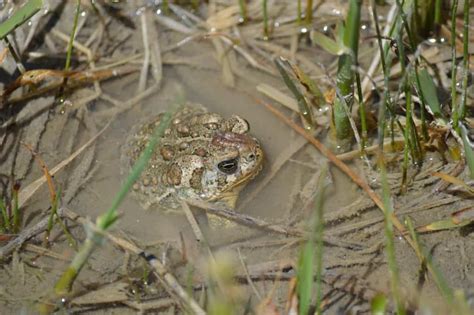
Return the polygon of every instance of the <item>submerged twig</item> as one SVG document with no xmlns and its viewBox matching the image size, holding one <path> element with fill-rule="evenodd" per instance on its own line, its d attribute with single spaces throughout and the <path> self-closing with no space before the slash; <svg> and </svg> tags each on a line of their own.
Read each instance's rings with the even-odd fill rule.
<svg viewBox="0 0 474 315">
<path fill-rule="evenodd" d="M 65 71 L 45 69 L 40 69 L 27 71 L 4 89 L 2 96 L 3 104 L 0 104 L 0 108 L 6 104 L 12 104 L 24 101 L 40 95 L 46 94 L 55 90 L 62 86 L 64 78 L 68 78 L 66 88 L 74 88 L 92 83 L 96 84 L 98 81 L 105 80 L 122 75 L 128 74 L 137 71 L 137 69 L 131 68 L 125 68 L 123 69 L 93 71 Z M 9 98 L 14 91 L 25 85 L 44 85 L 23 95 L 15 97 Z M 100 95 L 100 89 L 98 94 L 95 95 Z"/>
<path fill-rule="evenodd" d="M 278 234 L 286 236 L 307 237 L 308 233 L 299 229 L 270 223 L 266 221 L 241 213 L 236 212 L 233 210 L 225 208 L 221 206 L 209 203 L 196 201 L 192 201 L 190 204 L 197 207 L 203 211 L 205 211 L 210 214 L 232 221 L 244 226 L 261 230 L 269 231 Z M 342 241 L 338 239 L 324 237 L 324 243 L 334 246 L 337 246 L 349 249 L 357 249 L 361 247 L 357 244 L 347 241 Z"/>
</svg>

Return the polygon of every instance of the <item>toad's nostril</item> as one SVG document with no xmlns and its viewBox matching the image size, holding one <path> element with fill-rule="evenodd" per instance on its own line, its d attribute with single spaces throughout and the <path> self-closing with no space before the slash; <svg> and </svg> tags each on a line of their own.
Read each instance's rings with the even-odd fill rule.
<svg viewBox="0 0 474 315">
<path fill-rule="evenodd" d="M 255 158 L 255 154 L 252 153 L 248 155 L 248 160 L 254 160 Z"/>
</svg>

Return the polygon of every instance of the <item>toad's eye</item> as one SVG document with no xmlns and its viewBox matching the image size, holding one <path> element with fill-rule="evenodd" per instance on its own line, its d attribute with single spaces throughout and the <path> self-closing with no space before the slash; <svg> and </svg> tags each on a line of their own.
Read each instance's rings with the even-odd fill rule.
<svg viewBox="0 0 474 315">
<path fill-rule="evenodd" d="M 226 174 L 232 174 L 236 172 L 238 165 L 238 160 L 234 158 L 235 159 L 231 159 L 227 160 L 221 162 L 217 164 L 219 170 Z"/>
</svg>

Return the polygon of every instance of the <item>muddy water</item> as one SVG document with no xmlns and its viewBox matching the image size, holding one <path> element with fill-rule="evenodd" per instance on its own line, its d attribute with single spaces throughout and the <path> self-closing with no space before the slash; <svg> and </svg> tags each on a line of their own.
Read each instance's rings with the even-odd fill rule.
<svg viewBox="0 0 474 315">
<path fill-rule="evenodd" d="M 255 97 L 266 99 L 256 91 L 256 84 L 266 83 L 284 91 L 287 90 L 280 78 L 271 76 L 250 68 L 243 60 L 238 59 L 239 76 L 236 76 L 236 87 L 230 88 L 223 83 L 220 65 L 214 56 L 215 50 L 209 41 L 201 40 L 188 44 L 179 50 L 166 54 L 163 58 L 179 59 L 194 65 L 164 65 L 163 78 L 160 90 L 134 107 L 114 118 L 112 124 L 96 142 L 91 169 L 93 174 L 66 206 L 83 216 L 94 219 L 108 209 L 124 180 L 120 164 L 121 148 L 132 126 L 168 109 L 180 98 L 205 105 L 211 111 L 226 116 L 237 114 L 245 118 L 250 124 L 252 134 L 260 140 L 265 152 L 265 165 L 261 173 L 241 193 L 237 211 L 276 224 L 306 228 L 305 217 L 311 213 L 314 194 L 314 185 L 307 185 L 310 180 L 314 184 L 324 159 L 298 136 L 255 101 Z M 191 262 L 203 274 L 202 266 L 198 261 L 207 261 L 207 254 L 202 256 L 185 215 L 163 213 L 151 210 L 145 212 L 130 194 L 120 207 L 121 217 L 113 227 L 113 231 L 144 246 L 153 244 L 168 243 L 180 249 L 182 238 Z M 73 106 L 66 105 L 52 111 L 38 146 L 38 150 L 48 166 L 52 167 L 68 156 L 66 147 L 75 149 L 91 137 L 112 118 L 101 114 L 112 106 L 99 98 L 87 104 L 87 124 L 78 115 L 73 102 L 92 93 L 92 89 L 88 88 L 76 93 L 71 99 Z M 21 253 L 21 258 L 5 268 L 0 276 L 10 295 L 1 309 L 13 311 L 32 308 L 32 302 L 54 284 L 74 254 L 66 238 L 61 237 L 52 244 L 51 250 L 62 255 L 65 260 L 57 260 L 46 257 L 35 258 L 31 253 Z M 246 228 L 234 223 L 211 219 L 210 229 L 203 228 L 210 246 L 215 252 L 229 249 L 235 255 L 235 244 L 243 244 L 242 256 L 248 264 L 257 263 L 289 256 L 297 257 L 293 246 L 289 247 L 291 253 L 279 249 L 285 242 L 276 247 L 245 250 L 262 242 L 281 238 L 264 230 Z M 126 266 L 124 253 L 108 243 L 95 251 L 79 278 L 82 284 L 99 284 L 115 281 L 123 275 Z M 330 187 L 327 192 L 326 206 L 328 210 L 347 204 L 355 197 L 356 189 L 347 179 L 336 171 L 332 171 L 326 180 Z M 123 102 L 137 94 L 138 74 L 134 73 L 102 84 L 103 92 Z M 35 223 L 41 210 L 49 208 L 48 191 L 44 185 L 25 207 L 29 223 Z M 56 184 L 66 191 L 74 173 L 72 167 L 60 171 L 55 177 Z M 24 186 L 41 176 L 41 170 L 30 163 L 29 172 L 23 181 Z M 173 33 L 165 35 L 162 46 L 173 44 L 184 37 Z M 142 47 L 139 36 L 133 36 L 127 44 L 132 47 Z M 86 236 L 81 226 L 71 231 L 80 240 Z M 26 273 L 15 270 L 25 268 L 23 262 L 33 260 L 33 269 L 26 267 Z M 43 281 L 24 276 L 39 272 Z M 282 166 L 274 175 L 271 169 L 279 160 Z M 78 159 L 78 163 L 87 158 L 84 153 Z M 120 54 L 124 58 L 128 56 L 125 48 Z M 286 114 L 291 115 L 289 110 L 279 106 Z M 274 176 L 269 182 L 265 183 L 267 176 Z M 289 147 L 293 150 L 293 154 L 288 154 Z M 150 251 L 157 253 L 152 245 Z"/>
<path fill-rule="evenodd" d="M 78 195 L 74 202 L 79 212 L 84 215 L 97 216 L 110 204 L 123 178 L 120 171 L 120 151 L 128 132 L 133 125 L 168 109 L 183 92 L 187 100 L 203 104 L 211 111 L 227 116 L 237 114 L 247 119 L 251 127 L 251 133 L 262 142 L 265 152 L 265 167 L 256 179 L 245 188 L 238 201 L 245 202 L 245 207 L 239 207 L 237 211 L 273 222 L 278 221 L 283 224 L 291 221 L 291 207 L 296 207 L 295 200 L 299 198 L 297 193 L 308 179 L 318 174 L 318 169 L 324 160 L 313 147 L 303 146 L 292 159 L 297 161 L 288 161 L 270 182 L 252 200 L 248 199 L 266 177 L 270 175 L 270 167 L 280 155 L 290 144 L 298 141 L 298 136 L 261 106 L 255 102 L 254 97 L 262 97 L 255 89 L 256 83 L 265 82 L 274 86 L 283 88 L 282 82 L 278 78 L 274 78 L 249 69 L 244 69 L 245 78 L 238 78 L 237 85 L 234 89 L 225 86 L 222 82 L 219 64 L 211 57 L 203 65 L 212 70 L 201 70 L 186 66 L 168 66 L 164 68 L 164 82 L 159 92 L 120 116 L 110 129 L 99 141 L 96 160 L 100 167 L 97 173 L 86 189 Z M 130 194 L 120 209 L 123 214 L 117 226 L 143 241 L 149 241 L 177 239 L 181 231 L 189 229 L 189 225 L 184 216 L 165 214 L 152 210 L 144 211 Z M 349 202 L 355 196 L 346 189 L 331 188 L 327 203 L 328 208 Z M 115 89 L 116 85 L 121 87 L 121 82 L 113 82 L 107 89 L 115 91 L 119 99 L 128 97 L 135 92 L 136 86 L 131 84 L 123 89 Z M 188 53 L 205 55 L 212 54 L 212 48 L 205 43 L 186 48 Z M 229 229 L 225 234 L 232 237 L 245 239 L 247 236 Z M 336 172 L 337 185 L 343 187 L 348 185 L 344 177 Z M 220 237 L 210 243 L 228 241 Z M 299 160 L 310 165 L 300 165 Z M 292 210 L 298 214 L 297 209 Z"/>
<path fill-rule="evenodd" d="M 325 159 L 290 129 L 255 101 L 255 97 L 269 101 L 256 90 L 256 84 L 266 83 L 290 95 L 281 79 L 250 68 L 242 58 L 237 59 L 236 87 L 230 88 L 223 83 L 220 64 L 215 57 L 215 49 L 208 40 L 200 39 L 189 43 L 179 49 L 164 55 L 163 80 L 159 91 L 136 106 L 114 118 L 111 125 L 96 143 L 91 176 L 67 206 L 82 216 L 94 219 L 109 208 L 124 179 L 120 164 L 121 148 L 132 126 L 168 109 L 180 98 L 205 105 L 211 111 L 226 116 L 237 114 L 250 121 L 251 132 L 262 143 L 266 156 L 263 171 L 242 191 L 238 204 L 238 212 L 276 224 L 306 229 L 312 211 L 316 183 Z M 361 280 L 364 288 L 388 292 L 389 280 L 384 255 L 379 246 L 384 242 L 382 214 L 369 203 L 364 206 L 357 205 L 363 194 L 348 178 L 331 166 L 326 179 L 325 216 L 330 219 L 325 233 L 330 241 L 324 249 L 325 280 L 334 275 Z M 188 258 L 199 274 L 204 273 L 203 261 L 207 261 L 207 253 L 203 254 L 184 215 L 165 213 L 151 209 L 145 212 L 130 194 L 120 207 L 121 217 L 112 228 L 113 232 L 142 246 L 156 254 L 164 253 L 156 244 L 169 244 L 179 250 L 186 248 Z M 65 237 L 56 232 L 60 237 L 52 243 L 51 250 L 63 258 L 39 257 L 29 251 L 22 251 L 0 270 L 0 311 L 30 310 L 35 299 L 54 285 L 74 253 Z M 210 218 L 210 228 L 203 228 L 213 253 L 226 250 L 237 256 L 236 247 L 240 248 L 245 263 L 249 265 L 285 259 L 297 260 L 299 247 L 293 238 Z M 79 117 L 73 106 L 52 111 L 45 129 L 41 134 L 38 150 L 49 167 L 54 166 L 70 154 L 71 140 L 75 149 L 113 118 L 102 114 L 112 106 L 101 98 L 87 104 L 86 119 Z M 468 231 L 466 235 L 455 230 L 427 235 L 423 239 L 429 248 L 436 248 L 435 257 L 451 286 L 467 288 L 474 282 L 471 271 L 474 249 Z M 442 205 L 443 198 L 453 198 L 447 194 L 433 194 L 429 183 L 413 185 L 406 196 L 397 196 L 400 177 L 396 173 L 393 178 L 393 198 L 396 210 L 414 217 L 417 224 L 421 225 L 446 218 L 452 211 L 471 206 L 470 200 L 454 199 L 459 202 L 454 205 L 452 200 Z M 75 286 L 80 291 L 92 291 L 105 283 L 120 282 L 122 278 L 143 265 L 136 257 L 129 258 L 124 252 L 106 242 L 94 252 L 86 267 L 80 274 Z M 419 266 L 417 258 L 402 238 L 396 238 L 396 252 L 404 287 L 410 290 L 415 287 Z M 103 92 L 123 102 L 137 94 L 138 74 L 134 73 L 102 84 Z M 49 208 L 48 190 L 44 186 L 25 206 L 28 227 L 36 221 L 38 214 Z M 141 51 L 142 42 L 136 31 L 126 44 L 112 59 L 124 58 Z M 317 56 L 319 62 L 330 64 L 331 59 L 315 47 L 307 47 L 302 43 L 301 53 L 312 60 Z M 160 45 L 166 47 L 186 37 L 166 30 L 160 26 Z M 72 176 L 75 163 L 54 176 L 58 184 L 66 192 Z M 358 161 L 350 165 L 372 184 L 373 169 L 367 170 L 364 162 Z M 32 163 L 23 182 L 23 187 L 42 175 L 39 168 Z M 274 299 L 283 307 L 287 297 L 287 282 L 281 282 Z M 422 293 L 423 298 L 432 299 L 438 296 L 434 284 L 429 282 Z M 275 284 L 274 280 L 255 283 L 265 295 Z M 344 296 L 332 307 L 332 312 L 345 303 L 353 303 L 352 293 Z M 71 97 L 72 103 L 84 96 L 92 94 L 92 88 L 87 88 Z M 72 233 L 80 241 L 86 236 L 83 227 L 72 228 Z M 5 157 L 0 168 L 5 179 L 9 174 Z M 441 165 L 429 171 L 450 171 L 449 165 Z M 288 116 L 295 116 L 288 109 L 275 105 Z M 96 24 L 92 23 L 83 29 L 87 35 Z M 326 137 L 324 129 L 318 136 L 323 142 Z M 169 60 L 188 65 L 169 65 Z M 87 155 L 83 153 L 77 161 L 84 161 Z M 9 155 L 2 147 L 2 158 Z M 396 164 L 392 170 L 397 173 L 400 167 Z M 271 170 L 277 164 L 283 165 L 277 170 Z M 374 182 L 374 189 L 380 188 L 379 182 Z M 112 35 L 122 29 L 111 29 Z M 41 244 L 41 238 L 32 243 Z M 57 130 L 62 130 L 59 138 Z"/>
</svg>

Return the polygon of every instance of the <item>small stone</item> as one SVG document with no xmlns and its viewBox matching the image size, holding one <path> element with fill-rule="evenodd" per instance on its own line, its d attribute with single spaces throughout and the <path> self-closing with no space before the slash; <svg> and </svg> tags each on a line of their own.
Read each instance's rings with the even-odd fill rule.
<svg viewBox="0 0 474 315">
<path fill-rule="evenodd" d="M 150 185 L 150 181 L 149 178 L 144 178 L 142 182 L 143 186 L 149 186 Z"/>
<path fill-rule="evenodd" d="M 140 185 L 138 183 L 134 183 L 132 187 L 132 188 L 134 191 L 138 191 L 140 189 Z"/>
</svg>

